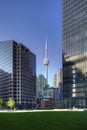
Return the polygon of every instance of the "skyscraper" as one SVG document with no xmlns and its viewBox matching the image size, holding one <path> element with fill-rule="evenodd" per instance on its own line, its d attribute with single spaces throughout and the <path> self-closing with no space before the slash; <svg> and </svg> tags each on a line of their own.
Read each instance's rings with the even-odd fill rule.
<svg viewBox="0 0 87 130">
<path fill-rule="evenodd" d="M 53 84 L 54 88 L 58 88 L 58 73 L 56 73 L 55 75 L 54 73 L 53 80 Z"/>
<path fill-rule="evenodd" d="M 38 98 L 43 96 L 44 89 L 47 84 L 46 85 L 47 82 L 46 77 L 45 79 L 44 75 L 40 74 L 37 76 L 37 96 Z"/>
<path fill-rule="evenodd" d="M 87 1 L 85 0 L 63 0 L 63 98 L 68 100 L 72 99 L 76 102 L 79 102 L 79 106 L 81 101 L 83 105 L 81 106 L 85 107 L 86 106 L 87 108 Z"/>
<path fill-rule="evenodd" d="M 35 104 L 36 100 L 36 56 L 26 47 L 22 44 L 18 44 L 18 43 L 12 40 L 8 41 L 4 41 L 0 42 L 0 97 L 7 101 L 9 97 L 11 97 L 15 100 L 17 104 L 21 104 L 23 106 L 28 104 L 29 105 L 30 103 Z"/>
<path fill-rule="evenodd" d="M 62 85 L 63 80 L 62 82 L 63 78 L 62 71 L 62 68 L 59 68 L 58 71 L 58 73 L 54 74 L 53 81 L 54 87 L 57 88 L 58 88 L 60 83 Z"/>
<path fill-rule="evenodd" d="M 45 69 L 45 77 L 47 80 L 47 85 L 48 83 L 48 67 L 49 63 L 48 56 L 48 50 L 47 41 L 47 37 L 46 39 L 45 52 L 44 67 Z"/>
</svg>

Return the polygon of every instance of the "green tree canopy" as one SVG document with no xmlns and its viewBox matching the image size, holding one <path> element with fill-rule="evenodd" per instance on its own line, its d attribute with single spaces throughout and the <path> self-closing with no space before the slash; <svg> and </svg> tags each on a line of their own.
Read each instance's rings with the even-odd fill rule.
<svg viewBox="0 0 87 130">
<path fill-rule="evenodd" d="M 3 99 L 1 97 L 0 99 L 0 105 L 4 104 L 3 103 Z"/>
<path fill-rule="evenodd" d="M 3 102 L 4 102 L 2 98 L 0 98 L 0 110 L 2 108 Z"/>
<path fill-rule="evenodd" d="M 62 101 L 58 101 L 56 104 L 56 106 L 59 106 L 60 105 L 64 107 L 68 107 L 68 101 L 66 100 L 60 100 Z"/>
<path fill-rule="evenodd" d="M 15 106 L 15 102 L 13 98 L 11 96 L 6 103 L 8 107 L 9 106 L 12 110 L 12 106 L 13 108 Z"/>
</svg>

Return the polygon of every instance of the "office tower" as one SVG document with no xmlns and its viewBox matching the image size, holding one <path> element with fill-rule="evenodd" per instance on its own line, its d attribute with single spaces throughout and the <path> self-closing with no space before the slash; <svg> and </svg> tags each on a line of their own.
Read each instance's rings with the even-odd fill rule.
<svg viewBox="0 0 87 130">
<path fill-rule="evenodd" d="M 54 102 L 55 104 L 58 100 L 58 88 L 50 87 L 44 89 L 44 93 L 43 100 L 51 100 L 51 98 Z"/>
<path fill-rule="evenodd" d="M 53 82 L 55 90 L 55 95 L 56 99 L 55 97 L 56 101 L 64 99 L 63 98 L 63 77 L 62 70 L 63 72 L 62 68 L 59 68 L 57 73 L 54 75 Z"/>
<path fill-rule="evenodd" d="M 37 96 L 38 98 L 43 96 L 44 90 L 44 89 L 47 84 L 46 85 L 47 81 L 45 77 L 43 76 L 45 75 L 40 74 L 37 76 Z"/>
<path fill-rule="evenodd" d="M 62 68 L 59 68 L 57 73 L 55 75 L 54 73 L 53 79 L 53 83 L 55 88 L 58 88 L 60 83 L 62 84 L 63 80 L 62 82 L 63 79 L 62 74 Z"/>
<path fill-rule="evenodd" d="M 26 47 L 22 44 L 18 44 L 18 43 L 12 40 L 8 41 L 4 41 L 0 42 L 0 97 L 2 97 L 6 102 L 10 96 L 11 97 L 15 100 L 17 104 L 21 104 L 23 106 L 31 104 L 35 104 L 36 102 L 36 56 Z"/>
<path fill-rule="evenodd" d="M 79 104 L 78 104 L 79 106 L 81 101 L 83 103 L 82 107 L 87 107 L 86 104 L 87 106 L 87 1 L 85 0 L 63 0 L 63 95 L 64 99 L 70 100 L 74 100 L 76 103 L 78 100 Z"/>
<path fill-rule="evenodd" d="M 50 88 L 45 88 L 44 91 L 44 98 L 49 98 L 47 99 L 52 98 L 54 99 L 55 97 L 55 88 L 53 87 L 48 87 Z"/>
<path fill-rule="evenodd" d="M 54 74 L 53 79 L 53 84 L 54 88 L 58 88 L 58 74 Z"/>
<path fill-rule="evenodd" d="M 48 83 L 48 67 L 49 63 L 48 56 L 48 48 L 47 43 L 47 39 L 46 37 L 46 41 L 45 52 L 45 56 L 44 63 L 45 73 L 45 77 L 47 80 L 47 85 Z"/>
</svg>

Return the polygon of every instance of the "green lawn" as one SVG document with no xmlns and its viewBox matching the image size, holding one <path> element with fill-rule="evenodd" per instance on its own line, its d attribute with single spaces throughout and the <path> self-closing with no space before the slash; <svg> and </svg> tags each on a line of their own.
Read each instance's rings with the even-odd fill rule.
<svg viewBox="0 0 87 130">
<path fill-rule="evenodd" d="M 17 112 L 11 113 L 0 113 L 0 130 L 86 130 L 87 128 L 87 112 L 69 112 L 71 111 L 59 112 L 54 111 L 52 112 L 29 112 L 15 113 Z"/>
</svg>

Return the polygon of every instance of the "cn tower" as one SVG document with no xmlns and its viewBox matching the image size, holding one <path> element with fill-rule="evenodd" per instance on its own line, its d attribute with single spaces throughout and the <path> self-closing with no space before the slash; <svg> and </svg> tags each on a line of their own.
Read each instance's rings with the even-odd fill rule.
<svg viewBox="0 0 87 130">
<path fill-rule="evenodd" d="M 44 74 L 47 81 L 47 85 L 48 83 L 48 67 L 49 63 L 48 56 L 48 49 L 47 40 L 47 36 L 46 38 L 45 51 L 45 56 L 44 63 L 45 73 Z"/>
</svg>

